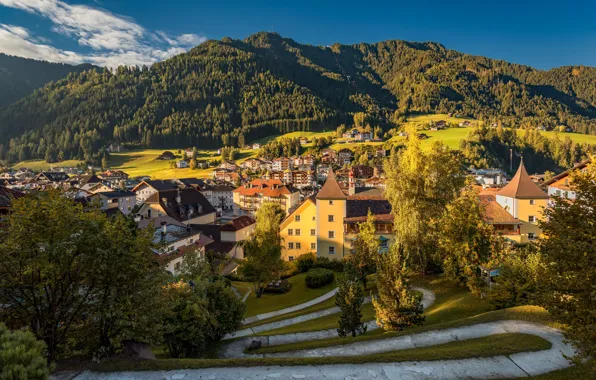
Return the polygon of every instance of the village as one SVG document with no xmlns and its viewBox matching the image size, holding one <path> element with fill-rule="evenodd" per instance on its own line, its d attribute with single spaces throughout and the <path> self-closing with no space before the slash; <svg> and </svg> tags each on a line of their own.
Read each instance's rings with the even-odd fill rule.
<svg viewBox="0 0 596 380">
<path fill-rule="evenodd" d="M 263 204 L 273 202 L 280 205 L 286 216 L 279 229 L 283 244 L 282 258 L 289 262 L 309 253 L 332 260 L 341 260 L 350 255 L 358 232 L 358 224 L 365 221 L 369 210 L 373 215 L 381 250 L 386 250 L 394 241 L 391 207 L 384 194 L 385 180 L 383 161 L 389 153 L 381 145 L 368 149 L 364 161 L 375 165 L 361 164 L 354 157 L 354 151 L 348 148 L 338 150 L 323 148 L 318 156 L 310 154 L 269 159 L 255 157 L 237 164 L 234 160 L 222 160 L 208 178 L 177 178 L 154 180 L 147 176 L 131 178 L 125 171 L 89 167 L 86 173 L 80 168 L 58 168 L 53 171 L 34 172 L 28 169 L 9 170 L 0 174 L 0 213 L 7 214 L 12 199 L 33 191 L 57 189 L 74 202 L 90 208 L 93 203 L 109 216 L 120 214 L 130 217 L 141 228 L 155 229 L 154 242 L 159 247 L 156 252 L 172 274 L 176 274 L 186 252 L 198 250 L 203 253 L 213 251 L 231 259 L 222 272 L 223 276 L 233 273 L 244 258 L 242 242 L 249 238 L 254 229 L 256 213 Z M 504 170 L 491 168 L 468 168 L 467 175 L 476 185 L 485 221 L 512 244 L 523 244 L 534 241 L 542 235 L 538 223 L 551 198 L 558 196 L 573 199 L 575 195 L 568 182 L 569 170 L 544 181 L 544 175 L 536 173 L 529 175 L 521 160 L 515 176 L 509 178 Z M 180 168 L 186 168 L 196 149 L 189 148 L 181 152 L 181 159 L 170 151 L 164 151 L 158 160 L 171 160 Z M 359 141 L 373 140 L 372 134 L 355 129 L 344 133 L 344 137 Z M 583 161 L 571 169 L 584 169 L 590 161 Z M 444 122 L 438 122 L 432 128 L 445 128 Z"/>
</svg>

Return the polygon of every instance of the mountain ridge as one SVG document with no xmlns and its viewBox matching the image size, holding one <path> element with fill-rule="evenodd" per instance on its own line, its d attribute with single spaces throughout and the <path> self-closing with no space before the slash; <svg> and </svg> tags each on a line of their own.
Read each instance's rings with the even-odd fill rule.
<svg viewBox="0 0 596 380">
<path fill-rule="evenodd" d="M 0 88 L 2 88 L 0 95 L 0 107 L 16 102 L 21 98 L 30 94 L 36 89 L 43 87 L 49 82 L 61 79 L 65 77 L 71 72 L 78 72 L 90 69 L 96 67 L 90 64 L 71 65 L 62 63 L 56 63 L 42 60 L 38 60 L 15 56 L 0 53 Z"/>
<path fill-rule="evenodd" d="M 146 68 L 94 69 L 72 74 L 0 110 L 0 158 L 12 161 L 30 158 L 64 159 L 73 158 L 88 159 L 113 142 L 143 147 L 160 147 L 191 145 L 201 148 L 210 148 L 247 142 L 268 134 L 301 130 L 331 129 L 342 123 L 350 126 L 354 112 L 366 112 L 366 122 L 387 129 L 398 126 L 409 112 L 457 113 L 517 127 L 526 125 L 569 126 L 578 132 L 596 134 L 596 69 L 584 66 L 567 66 L 546 71 L 503 61 L 461 53 L 434 42 L 412 42 L 392 40 L 371 44 L 317 46 L 302 44 L 274 33 L 259 32 L 241 40 L 226 38 L 208 41 L 184 53 Z"/>
</svg>

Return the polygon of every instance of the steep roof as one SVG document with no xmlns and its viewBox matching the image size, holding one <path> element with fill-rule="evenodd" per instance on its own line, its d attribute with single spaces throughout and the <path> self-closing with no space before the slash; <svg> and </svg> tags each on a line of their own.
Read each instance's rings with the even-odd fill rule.
<svg viewBox="0 0 596 380">
<path fill-rule="evenodd" d="M 232 232 L 240 230 L 253 224 L 256 223 L 255 219 L 254 219 L 249 216 L 245 215 L 243 216 L 237 217 L 221 227 L 221 231 L 232 231 Z"/>
<path fill-rule="evenodd" d="M 591 159 L 586 160 L 574 165 L 574 167 L 563 172 L 553 177 L 549 180 L 541 184 L 541 186 L 547 188 L 559 180 L 568 176 L 570 175 L 573 170 L 583 170 L 587 165 L 591 163 Z"/>
<path fill-rule="evenodd" d="M 154 194 L 147 199 L 145 203 L 149 204 L 158 202 L 167 214 L 167 215 L 179 221 L 189 220 L 194 218 L 217 212 L 203 194 L 193 188 L 185 188 L 177 191 L 175 190 L 161 191 Z M 179 195 L 181 203 L 176 200 Z"/>
<path fill-rule="evenodd" d="M 488 193 L 480 193 L 479 198 L 483 213 L 483 217 L 486 222 L 490 224 L 521 224 L 521 221 L 519 219 L 514 217 L 501 206 L 497 203 L 495 195 Z"/>
<path fill-rule="evenodd" d="M 12 200 L 15 199 L 19 198 L 24 196 L 26 194 L 1 186 L 0 187 L 0 207 L 5 208 L 6 208 L 10 207 Z"/>
<path fill-rule="evenodd" d="M 526 170 L 522 160 L 517 172 L 511 181 L 496 194 L 498 195 L 512 198 L 525 199 L 549 199 L 549 195 L 542 191 L 530 177 Z"/>
<path fill-rule="evenodd" d="M 348 199 L 344 193 L 341 189 L 338 183 L 335 175 L 332 169 L 330 169 L 326 180 L 321 190 L 316 197 L 318 199 Z"/>
</svg>

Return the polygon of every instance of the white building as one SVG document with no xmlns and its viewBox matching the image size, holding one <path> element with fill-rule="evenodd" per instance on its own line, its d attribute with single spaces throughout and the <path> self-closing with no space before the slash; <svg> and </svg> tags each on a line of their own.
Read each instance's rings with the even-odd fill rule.
<svg viewBox="0 0 596 380">
<path fill-rule="evenodd" d="M 101 204 L 101 209 L 105 211 L 113 209 L 117 209 L 125 215 L 128 215 L 136 205 L 136 197 L 135 193 L 127 191 L 112 191 L 108 192 L 100 192 L 93 194 L 90 198 L 99 200 Z"/>
</svg>

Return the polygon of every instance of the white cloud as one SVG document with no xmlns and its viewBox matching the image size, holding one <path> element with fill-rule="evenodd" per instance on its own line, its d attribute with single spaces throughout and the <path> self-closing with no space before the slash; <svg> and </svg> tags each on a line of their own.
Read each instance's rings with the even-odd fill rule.
<svg viewBox="0 0 596 380">
<path fill-rule="evenodd" d="M 200 44 L 206 41 L 206 37 L 197 35 L 195 34 L 184 34 L 179 36 L 178 36 L 176 40 L 180 45 L 185 46 L 195 46 Z"/>
<path fill-rule="evenodd" d="M 1 24 L 0 27 L 0 51 L 8 54 L 27 58 L 74 64 L 82 63 L 85 59 L 76 52 L 60 50 L 48 45 L 37 44 L 28 40 L 29 33 L 24 28 Z"/>
<path fill-rule="evenodd" d="M 52 31 L 76 40 L 80 46 L 89 48 L 95 53 L 89 54 L 80 54 L 62 50 L 43 44 L 48 42 L 41 37 L 35 38 L 24 28 L 12 25 L 2 25 L 3 34 L 0 40 L 0 51 L 15 55 L 20 55 L 19 50 L 37 54 L 37 58 L 55 61 L 64 56 L 69 57 L 70 61 L 60 61 L 72 63 L 73 57 L 80 57 L 81 61 L 106 66 L 150 64 L 182 52 L 187 48 L 204 42 L 207 38 L 194 34 L 183 34 L 173 38 L 163 32 L 151 33 L 129 18 L 102 9 L 81 5 L 71 5 L 59 0 L 0 0 L 0 5 L 23 10 L 50 19 L 53 24 Z M 10 44 L 3 45 L 4 40 L 10 40 Z"/>
</svg>

